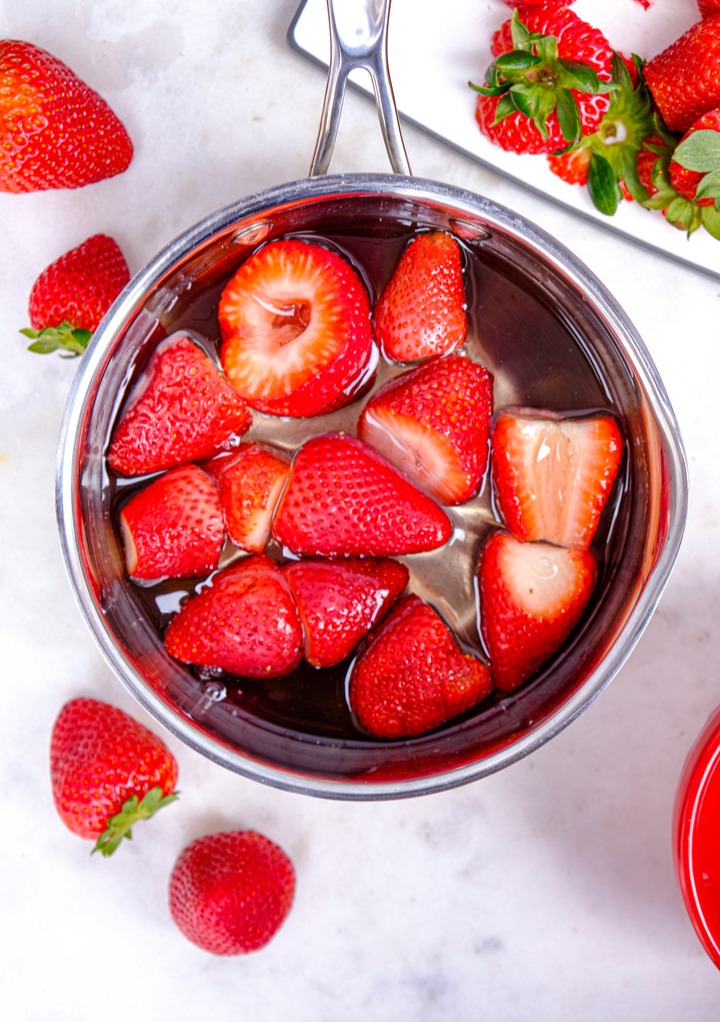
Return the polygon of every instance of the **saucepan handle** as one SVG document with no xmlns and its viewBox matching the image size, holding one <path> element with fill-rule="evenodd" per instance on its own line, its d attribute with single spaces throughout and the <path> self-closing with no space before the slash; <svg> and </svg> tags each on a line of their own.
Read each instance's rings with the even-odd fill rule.
<svg viewBox="0 0 720 1022">
<path fill-rule="evenodd" d="M 310 177 L 326 173 L 330 162 L 337 135 L 348 75 L 356 68 L 363 68 L 370 74 L 381 130 L 393 173 L 409 175 L 410 168 L 402 136 L 389 73 L 387 50 L 388 25 L 390 0 L 327 0 L 330 35 L 330 62 L 318 136 L 310 170 Z"/>
</svg>

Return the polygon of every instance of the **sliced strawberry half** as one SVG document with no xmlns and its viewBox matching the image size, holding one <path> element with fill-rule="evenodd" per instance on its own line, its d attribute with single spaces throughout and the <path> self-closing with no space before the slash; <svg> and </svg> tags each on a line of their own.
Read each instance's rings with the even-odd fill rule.
<svg viewBox="0 0 720 1022">
<path fill-rule="evenodd" d="M 588 549 L 595 535 L 604 508 L 613 489 L 623 455 L 623 439 L 616 419 L 607 414 L 577 418 L 530 410 L 507 410 L 497 416 L 492 435 L 492 464 L 496 499 L 508 529 L 519 538 L 532 541 L 542 540 L 564 546 Z"/>
<path fill-rule="evenodd" d="M 461 252 L 458 242 L 449 234 L 437 231 L 417 235 L 406 247 L 374 310 L 375 336 L 386 358 L 394 361 L 411 362 L 450 352 L 463 344 L 467 333 L 467 321 Z"/>
<path fill-rule="evenodd" d="M 359 276 L 347 261 L 325 247 L 290 239 L 269 243 L 247 258 L 223 291 L 219 306 L 219 320 L 222 339 L 221 360 L 229 381 L 250 406 L 268 414 L 295 417 L 307 417 L 331 411 L 347 403 L 370 378 L 374 352 L 368 293 Z"/>
<path fill-rule="evenodd" d="M 217 567 L 225 535 L 223 516 L 216 484 L 208 474 L 194 464 L 168 471 L 134 494 L 122 508 L 119 519 L 128 576 L 138 580 L 155 581 L 165 578 L 191 578 L 206 575 Z"/>
<path fill-rule="evenodd" d="M 232 455 L 219 457 L 206 465 L 217 480 L 226 529 L 231 540 L 244 551 L 259 553 L 263 551 L 269 539 L 272 517 L 289 471 L 289 457 L 282 452 L 259 443 L 242 443 Z"/>
<path fill-rule="evenodd" d="M 118 475 L 137 476 L 159 471 L 213 455 L 249 429 L 252 421 L 247 406 L 203 349 L 185 335 L 173 335 L 156 348 L 138 382 L 133 389 L 113 435 L 108 452 L 108 464 Z"/>
<path fill-rule="evenodd" d="M 299 448 L 293 459 L 288 480 L 273 521 L 272 534 L 282 545 L 295 555 L 321 557 L 390 557 L 436 549 L 450 538 L 452 526 L 448 517 L 436 503 L 405 479 L 383 458 L 361 440 L 342 433 L 314 437 Z"/>
<path fill-rule="evenodd" d="M 492 684 L 488 667 L 475 657 L 462 651 L 457 645 L 451 632 L 437 612 L 414 593 L 403 599 L 371 636 L 368 646 L 353 666 L 349 684 L 349 699 L 351 707 L 363 728 L 375 736 L 394 739 L 412 737 L 426 733 L 475 706 L 491 692 Z"/>
<path fill-rule="evenodd" d="M 185 601 L 169 624 L 165 638 L 165 646 L 169 654 L 182 662 L 226 671 L 231 674 L 257 678 L 283 676 L 296 668 L 302 657 L 302 629 L 290 588 L 277 565 L 265 554 L 256 554 L 219 571 L 208 585 Z"/>
<path fill-rule="evenodd" d="M 351 560 L 336 562 L 302 560 L 285 564 L 281 569 L 293 592 L 303 626 L 305 660 L 315 667 L 328 667 L 340 662 L 350 655 L 361 640 L 386 614 L 406 587 L 410 573 L 404 564 L 388 559 L 378 560 Z"/>
<path fill-rule="evenodd" d="M 447 504 L 460 504 L 479 493 L 487 467 L 493 399 L 493 377 L 484 367 L 459 354 L 452 354 L 434 359 L 392 381 L 372 398 L 362 411 L 358 424 L 358 435 L 382 454 L 406 476 L 436 499 Z"/>
<path fill-rule="evenodd" d="M 592 593 L 597 574 L 595 557 L 588 551 L 563 548 L 549 544 L 524 542 L 504 532 L 494 531 L 484 545 L 479 559 L 478 584 L 481 633 L 488 653 L 493 680 L 498 689 L 510 692 L 533 676 L 562 646 L 580 619 Z"/>
</svg>

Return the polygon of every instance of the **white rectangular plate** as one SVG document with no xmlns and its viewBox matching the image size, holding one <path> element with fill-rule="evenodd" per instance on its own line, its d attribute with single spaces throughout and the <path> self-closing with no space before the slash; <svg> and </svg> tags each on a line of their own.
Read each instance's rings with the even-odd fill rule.
<svg viewBox="0 0 720 1022">
<path fill-rule="evenodd" d="M 597 212 L 584 188 L 568 184 L 551 173 L 543 156 L 520 156 L 502 151 L 479 133 L 474 117 L 476 94 L 467 86 L 470 80 L 480 83 L 491 58 L 489 46 L 492 33 L 512 14 L 509 8 L 500 0 L 400 0 L 393 0 L 388 37 L 388 57 L 399 115 L 464 154 L 535 191 L 616 232 L 706 272 L 720 276 L 720 243 L 701 229 L 688 238 L 685 233 L 669 225 L 659 211 L 646 211 L 633 202 L 624 202 L 612 218 Z M 649 59 L 688 29 L 698 17 L 695 0 L 651 0 L 648 8 L 639 0 L 576 0 L 574 12 L 602 30 L 615 50 Z M 329 47 L 326 0 L 304 0 L 289 30 L 288 39 L 296 50 L 327 68 Z M 367 76 L 361 72 L 352 81 L 365 92 L 371 92 Z"/>
</svg>

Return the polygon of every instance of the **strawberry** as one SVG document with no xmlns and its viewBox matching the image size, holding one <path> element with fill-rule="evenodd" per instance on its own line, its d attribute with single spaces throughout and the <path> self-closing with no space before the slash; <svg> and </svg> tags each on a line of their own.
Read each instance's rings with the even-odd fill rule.
<svg viewBox="0 0 720 1022">
<path fill-rule="evenodd" d="M 373 735 L 384 738 L 407 738 L 426 733 L 475 706 L 490 693 L 491 685 L 489 667 L 473 656 L 461 651 L 440 615 L 418 596 L 413 594 L 405 598 L 390 614 L 371 636 L 367 647 L 353 666 L 349 684 L 350 705 L 361 726 Z"/>
<path fill-rule="evenodd" d="M 412 362 L 447 353 L 463 345 L 467 331 L 467 321 L 461 252 L 457 241 L 445 232 L 436 231 L 417 235 L 407 245 L 374 309 L 375 336 L 386 358 L 393 361 Z"/>
<path fill-rule="evenodd" d="M 655 129 L 652 103 L 646 86 L 634 61 L 615 54 L 612 61 L 611 80 L 615 87 L 611 94 L 609 107 L 595 132 L 583 136 L 573 147 L 546 157 L 551 170 L 570 183 L 586 185 L 592 202 L 599 211 L 606 215 L 614 215 L 621 200 L 633 199 L 642 204 L 649 196 L 639 177 L 637 167 L 638 156 L 646 139 Z"/>
<path fill-rule="evenodd" d="M 331 411 L 347 403 L 367 382 L 373 366 L 373 343 L 368 294 L 359 276 L 346 260 L 322 246 L 291 239 L 272 242 L 255 251 L 242 265 L 223 291 L 219 305 L 219 320 L 222 339 L 221 360 L 229 381 L 252 408 L 269 414 L 294 417 L 307 417 Z"/>
<path fill-rule="evenodd" d="M 221 456 L 206 466 L 217 478 L 226 528 L 230 539 L 242 549 L 249 552 L 263 552 L 270 535 L 272 516 L 289 471 L 289 459 L 284 453 L 258 443 L 242 443 L 230 457 Z"/>
<path fill-rule="evenodd" d="M 564 548 L 541 542 L 524 542 L 502 531 L 493 531 L 482 547 L 478 569 L 479 615 L 481 632 L 490 660 L 490 667 L 494 683 L 501 691 L 512 691 L 535 674 L 563 645 L 579 621 L 591 595 L 597 575 L 595 558 L 589 551 Z"/>
<path fill-rule="evenodd" d="M 484 86 L 471 85 L 478 93 L 476 119 L 480 130 L 494 143 L 506 150 L 518 153 L 552 153 L 595 131 L 609 107 L 612 50 L 604 35 L 567 8 L 551 9 L 523 7 L 521 20 L 516 10 L 495 36 L 492 47 L 495 59 L 486 72 Z"/>
<path fill-rule="evenodd" d="M 295 873 L 291 861 L 280 847 L 260 833 L 248 830 L 216 833 L 197 838 L 182 850 L 172 870 L 169 885 L 169 906 L 172 919 L 187 939 L 203 950 L 216 955 L 236 955 L 255 951 L 266 945 L 276 933 L 288 915 L 294 899 Z"/>
<path fill-rule="evenodd" d="M 350 655 L 363 637 L 384 617 L 407 585 L 409 573 L 404 564 L 390 560 L 348 560 L 340 562 L 302 560 L 288 563 L 281 569 L 293 592 L 303 627 L 305 659 L 314 667 L 328 667 L 340 662 Z"/>
<path fill-rule="evenodd" d="M 522 540 L 542 540 L 564 546 L 588 549 L 596 533 L 602 512 L 611 494 L 623 455 L 624 445 L 618 425 L 612 416 L 604 414 L 575 418 L 531 410 L 505 410 L 498 415 L 492 432 L 492 464 L 496 500 L 509 531 Z"/>
<path fill-rule="evenodd" d="M 683 135 L 702 114 L 720 106 L 720 13 L 698 22 L 661 52 L 648 61 L 644 68 L 644 77 L 666 125 L 672 131 Z"/>
<path fill-rule="evenodd" d="M 212 455 L 249 429 L 251 418 L 245 403 L 228 383 L 212 359 L 185 334 L 170 336 L 155 349 L 141 378 L 133 389 L 114 432 L 108 451 L 108 464 L 118 475 L 135 476 L 158 471 Z"/>
<path fill-rule="evenodd" d="M 697 4 L 699 12 L 702 18 L 712 17 L 715 14 L 720 13 L 720 0 L 697 0 Z"/>
<path fill-rule="evenodd" d="M 535 8 L 541 8 L 546 11 L 555 11 L 572 6 L 575 0 L 502 0 L 506 5 L 512 8 L 520 9 Z"/>
<path fill-rule="evenodd" d="M 391 381 L 366 404 L 358 423 L 358 435 L 382 454 L 409 479 L 436 499 L 447 504 L 459 504 L 479 493 L 487 465 L 489 438 L 493 399 L 493 377 L 484 367 L 458 353 L 427 362 Z"/>
<path fill-rule="evenodd" d="M 65 825 L 79 837 L 97 840 L 93 850 L 106 856 L 112 854 L 124 838 L 131 838 L 133 826 L 176 798 L 177 765 L 173 756 L 158 736 L 120 709 L 92 698 L 75 698 L 63 706 L 53 726 L 51 738 L 50 763 L 52 795 L 56 809 Z"/>
<path fill-rule="evenodd" d="M 406 480 L 383 458 L 359 439 L 340 433 L 313 437 L 298 449 L 293 459 L 286 487 L 275 514 L 272 529 L 274 538 L 295 555 L 321 557 L 388 557 L 436 549 L 448 540 L 452 532 L 450 520 L 437 504 Z"/>
<path fill-rule="evenodd" d="M 165 637 L 165 647 L 170 655 L 183 662 L 248 677 L 278 677 L 289 673 L 297 667 L 302 655 L 302 629 L 290 588 L 277 565 L 264 554 L 254 554 L 219 571 L 208 585 L 187 599 L 170 622 Z"/>
<path fill-rule="evenodd" d="M 0 44 L 0 191 L 16 193 L 58 188 L 77 188 L 120 173 L 128 167 L 133 154 L 132 143 L 123 125 L 104 100 L 61 61 L 46 51 L 30 43 L 16 40 L 2 40 Z"/>
<path fill-rule="evenodd" d="M 63 255 L 44 269 L 33 284 L 29 298 L 29 315 L 31 327 L 20 331 L 33 341 L 28 350 L 43 354 L 60 349 L 73 355 L 82 354 L 98 324 L 129 279 L 129 270 L 122 252 L 115 240 L 106 235 L 96 234 Z"/>
<path fill-rule="evenodd" d="M 119 519 L 128 576 L 138 580 L 155 581 L 165 578 L 190 578 L 206 575 L 217 568 L 225 534 L 223 515 L 216 483 L 208 474 L 195 465 L 186 465 L 168 471 L 131 496 L 121 509 Z"/>
</svg>

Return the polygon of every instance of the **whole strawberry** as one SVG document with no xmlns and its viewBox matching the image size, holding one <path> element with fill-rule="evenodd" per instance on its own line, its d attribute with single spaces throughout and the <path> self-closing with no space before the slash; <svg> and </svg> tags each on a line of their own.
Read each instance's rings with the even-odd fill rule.
<svg viewBox="0 0 720 1022">
<path fill-rule="evenodd" d="M 131 838 L 133 826 L 176 798 L 177 763 L 159 737 L 120 709 L 92 698 L 77 698 L 65 703 L 52 729 L 50 757 L 52 797 L 61 819 L 72 832 L 83 838 L 96 839 L 94 850 L 106 856 L 112 854 L 124 838 Z"/>
<path fill-rule="evenodd" d="M 59 188 L 77 188 L 117 174 L 127 169 L 133 154 L 132 143 L 123 125 L 105 101 L 60 60 L 38 46 L 20 40 L 2 40 L 0 44 L 0 191 L 17 193 Z"/>
<path fill-rule="evenodd" d="M 496 58 L 486 72 L 484 86 L 470 85 L 479 93 L 476 109 L 476 118 L 481 131 L 493 142 L 505 150 L 520 153 L 552 153 L 595 131 L 609 107 L 610 76 L 613 53 L 604 35 L 568 9 L 542 9 L 535 7 L 522 9 L 522 21 L 516 11 L 494 37 L 492 50 Z"/>
<path fill-rule="evenodd" d="M 45 268 L 36 280 L 31 289 L 28 308 L 31 327 L 21 331 L 25 336 L 34 339 L 28 350 L 44 354 L 60 349 L 71 356 L 82 354 L 98 324 L 129 279 L 129 270 L 122 252 L 116 241 L 107 235 L 97 234 L 63 255 Z"/>
<path fill-rule="evenodd" d="M 698 22 L 660 53 L 647 62 L 644 68 L 644 77 L 665 123 L 670 130 L 681 134 L 687 131 L 700 116 L 710 110 L 720 106 L 720 12 Z"/>
<path fill-rule="evenodd" d="M 172 918 L 185 937 L 202 949 L 216 955 L 238 955 L 258 950 L 269 942 L 283 923 L 292 905 L 295 888 L 295 873 L 291 861 L 280 847 L 260 833 L 248 830 L 210 834 L 195 840 L 182 851 L 172 871 L 169 886 L 169 905 Z"/>
</svg>

